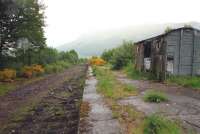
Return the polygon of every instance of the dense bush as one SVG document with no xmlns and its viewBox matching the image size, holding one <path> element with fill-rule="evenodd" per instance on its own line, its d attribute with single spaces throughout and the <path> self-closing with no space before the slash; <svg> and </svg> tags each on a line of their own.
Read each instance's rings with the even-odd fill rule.
<svg viewBox="0 0 200 134">
<path fill-rule="evenodd" d="M 45 70 L 44 69 L 41 65 L 33 65 L 31 66 L 25 66 L 22 68 L 22 72 L 21 73 L 23 77 L 27 78 L 31 78 L 31 77 L 43 74 Z"/>
<path fill-rule="evenodd" d="M 115 69 L 120 69 L 127 65 L 128 63 L 133 62 L 134 58 L 134 44 L 133 46 L 132 42 L 128 42 L 124 41 L 122 46 L 106 51 L 104 51 L 101 57 L 108 62 L 112 64 L 112 68 Z"/>
<path fill-rule="evenodd" d="M 12 69 L 5 69 L 2 71 L 0 71 L 0 81 L 5 81 L 6 82 L 14 80 L 16 77 L 16 71 Z"/>
</svg>

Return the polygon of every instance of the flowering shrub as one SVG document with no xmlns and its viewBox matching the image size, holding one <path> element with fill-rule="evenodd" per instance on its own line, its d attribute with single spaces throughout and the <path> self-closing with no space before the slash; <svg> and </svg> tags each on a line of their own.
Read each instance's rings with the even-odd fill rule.
<svg viewBox="0 0 200 134">
<path fill-rule="evenodd" d="M 31 67 L 29 66 L 24 66 L 22 69 L 22 73 L 23 77 L 27 78 L 31 78 L 33 75 L 33 71 Z"/>
<path fill-rule="evenodd" d="M 40 65 L 33 65 L 32 68 L 33 71 L 40 74 L 40 73 L 44 73 L 44 68 Z"/>
<path fill-rule="evenodd" d="M 24 77 L 29 78 L 33 77 L 33 75 L 39 75 L 43 73 L 44 73 L 44 68 L 40 65 L 33 65 L 31 66 L 24 66 L 22 70 L 22 73 Z"/>
<path fill-rule="evenodd" d="M 103 59 L 96 57 L 95 58 L 91 58 L 89 61 L 89 62 L 91 65 L 95 65 L 100 66 L 105 64 L 106 63 Z"/>
<path fill-rule="evenodd" d="M 16 77 L 16 71 L 12 69 L 5 69 L 1 71 L 0 72 L 0 81 L 3 81 L 8 82 L 14 80 Z"/>
</svg>

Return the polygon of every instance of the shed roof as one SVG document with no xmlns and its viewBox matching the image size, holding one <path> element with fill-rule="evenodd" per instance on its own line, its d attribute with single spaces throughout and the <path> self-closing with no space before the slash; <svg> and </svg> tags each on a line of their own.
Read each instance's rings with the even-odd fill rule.
<svg viewBox="0 0 200 134">
<path fill-rule="evenodd" d="M 196 28 L 190 27 L 183 27 L 179 28 L 173 29 L 168 32 L 162 34 L 149 38 L 136 42 L 135 43 L 136 45 L 146 41 L 152 41 L 154 39 L 162 37 L 167 35 L 172 32 L 184 29 L 194 30 L 200 32 L 200 30 Z"/>
</svg>

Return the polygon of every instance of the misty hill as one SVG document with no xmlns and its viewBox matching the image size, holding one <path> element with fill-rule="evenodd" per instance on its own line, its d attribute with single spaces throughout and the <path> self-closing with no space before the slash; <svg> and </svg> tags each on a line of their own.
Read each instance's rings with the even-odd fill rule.
<svg viewBox="0 0 200 134">
<path fill-rule="evenodd" d="M 81 56 L 85 57 L 95 55 L 99 55 L 106 49 L 108 49 L 116 47 L 122 44 L 123 40 L 133 41 L 134 42 L 155 36 L 160 34 L 163 33 L 168 26 L 172 28 L 174 28 L 183 27 L 186 23 L 168 23 L 164 24 L 158 24 L 144 25 L 132 26 L 119 29 L 116 29 L 102 32 L 85 35 L 70 43 L 65 44 L 59 47 L 58 46 L 58 50 L 64 51 L 66 50 L 75 49 L 79 54 Z M 191 22 L 186 24 L 192 25 L 192 27 L 200 29 L 200 23 L 194 22 Z"/>
</svg>

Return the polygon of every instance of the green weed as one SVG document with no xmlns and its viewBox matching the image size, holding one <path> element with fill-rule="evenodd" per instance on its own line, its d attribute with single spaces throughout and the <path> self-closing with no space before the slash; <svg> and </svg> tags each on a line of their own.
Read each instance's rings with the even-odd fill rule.
<svg viewBox="0 0 200 134">
<path fill-rule="evenodd" d="M 143 96 L 144 101 L 148 102 L 152 102 L 159 103 L 165 101 L 169 100 L 168 99 L 167 96 L 163 93 L 159 91 L 158 91 L 150 90 L 152 91 L 147 91 L 144 96 L 144 98 Z"/>
<path fill-rule="evenodd" d="M 144 134 L 181 134 L 181 130 L 180 126 L 179 126 L 174 122 L 161 116 L 157 115 L 156 116 L 155 114 L 145 118 L 144 123 Z"/>
</svg>

